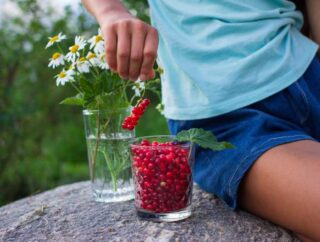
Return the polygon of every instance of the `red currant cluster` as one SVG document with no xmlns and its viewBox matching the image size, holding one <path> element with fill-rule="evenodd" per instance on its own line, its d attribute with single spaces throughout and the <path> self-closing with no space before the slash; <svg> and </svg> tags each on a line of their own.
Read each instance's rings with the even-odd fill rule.
<svg viewBox="0 0 320 242">
<path fill-rule="evenodd" d="M 176 211 L 185 208 L 190 205 L 192 186 L 192 178 L 189 160 L 190 147 L 186 147 L 170 142 L 163 143 L 153 142 L 151 143 L 147 140 L 143 140 L 140 144 L 136 144 L 131 146 L 132 157 L 133 161 L 133 168 L 136 197 L 136 207 L 157 213 L 170 212 Z"/>
<path fill-rule="evenodd" d="M 134 107 L 132 110 L 132 111 L 131 115 L 125 118 L 122 124 L 122 128 L 124 129 L 133 130 L 140 118 L 144 113 L 146 109 L 150 104 L 150 100 L 148 99 L 143 99 L 139 104 L 139 105 Z"/>
</svg>

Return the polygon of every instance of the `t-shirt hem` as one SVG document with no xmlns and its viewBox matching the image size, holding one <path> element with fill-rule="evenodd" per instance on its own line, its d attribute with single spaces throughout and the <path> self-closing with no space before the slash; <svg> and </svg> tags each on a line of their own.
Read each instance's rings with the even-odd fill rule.
<svg viewBox="0 0 320 242">
<path fill-rule="evenodd" d="M 208 118 L 213 117 L 227 113 L 244 107 L 264 99 L 284 89 L 292 84 L 300 78 L 308 68 L 312 61 L 315 57 L 318 47 L 315 43 L 309 56 L 305 59 L 305 65 L 301 65 L 301 68 L 297 69 L 293 69 L 293 71 L 289 72 L 281 78 L 284 80 L 281 85 L 276 81 L 271 82 L 270 84 L 260 88 L 259 90 L 253 90 L 252 92 L 243 94 L 227 101 L 214 106 L 210 106 L 193 108 L 178 108 L 166 107 L 165 110 L 164 115 L 167 119 L 180 120 L 194 120 Z"/>
</svg>

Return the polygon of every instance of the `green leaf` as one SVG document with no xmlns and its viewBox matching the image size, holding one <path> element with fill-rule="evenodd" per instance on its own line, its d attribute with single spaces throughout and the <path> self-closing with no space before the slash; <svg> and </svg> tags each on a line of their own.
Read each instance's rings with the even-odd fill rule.
<svg viewBox="0 0 320 242">
<path fill-rule="evenodd" d="M 60 104 L 71 105 L 83 106 L 84 104 L 84 99 L 80 96 L 82 95 L 77 94 L 79 95 L 73 96 L 75 97 L 71 97 L 65 98 L 62 102 L 61 100 Z"/>
<path fill-rule="evenodd" d="M 181 142 L 185 142 L 187 141 L 192 142 L 197 144 L 203 148 L 208 148 L 215 151 L 218 151 L 226 149 L 235 148 L 232 144 L 224 141 L 222 142 L 218 142 L 217 139 L 212 132 L 197 128 L 193 128 L 188 130 L 184 130 L 180 132 L 176 135 L 176 140 Z"/>
<path fill-rule="evenodd" d="M 90 96 L 95 95 L 95 92 L 93 84 L 91 82 L 84 78 L 80 78 L 79 80 L 79 84 L 81 89 L 84 93 L 85 95 L 89 95 Z"/>
</svg>

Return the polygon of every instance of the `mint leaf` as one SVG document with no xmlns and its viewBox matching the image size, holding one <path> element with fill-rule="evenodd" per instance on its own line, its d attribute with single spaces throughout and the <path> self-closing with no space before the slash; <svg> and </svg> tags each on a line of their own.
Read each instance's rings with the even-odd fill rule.
<svg viewBox="0 0 320 242">
<path fill-rule="evenodd" d="M 59 103 L 61 104 L 70 105 L 74 105 L 83 106 L 84 104 L 84 100 L 81 95 L 77 94 L 79 95 L 73 96 L 75 97 L 70 97 L 66 98 Z"/>
<path fill-rule="evenodd" d="M 180 132 L 176 135 L 176 140 L 182 142 L 189 141 L 197 144 L 203 148 L 208 148 L 215 151 L 218 151 L 231 148 L 235 148 L 232 144 L 224 141 L 222 142 L 218 142 L 216 137 L 214 136 L 212 132 L 197 128 L 193 128 L 188 130 L 184 130 Z"/>
</svg>

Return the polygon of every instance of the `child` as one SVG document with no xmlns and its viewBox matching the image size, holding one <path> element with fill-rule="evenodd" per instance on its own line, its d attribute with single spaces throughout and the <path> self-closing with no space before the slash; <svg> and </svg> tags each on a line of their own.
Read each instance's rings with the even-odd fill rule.
<svg viewBox="0 0 320 242">
<path fill-rule="evenodd" d="M 228 0 L 181 0 L 177 1 L 165 0 L 149 0 L 153 27 L 133 17 L 118 0 L 83 0 L 84 4 L 97 19 L 106 40 L 106 56 L 110 67 L 124 78 L 148 80 L 154 76 L 152 68 L 156 57 L 159 39 L 159 61 L 165 70 L 162 86 L 165 115 L 169 120 L 169 127 L 172 133 L 193 127 L 201 127 L 211 131 L 221 140 L 226 140 L 236 145 L 236 149 L 219 152 L 213 152 L 201 149 L 197 150 L 194 172 L 196 182 L 204 189 L 217 195 L 233 209 L 240 207 L 293 231 L 305 241 L 320 241 L 320 143 L 320 129 L 318 124 L 320 119 L 320 61 L 315 57 L 320 40 L 320 0 L 305 0 L 313 41 L 300 32 L 303 22 L 303 16 L 296 10 L 293 2 L 286 0 L 254 0 L 250 1 Z"/>
</svg>

